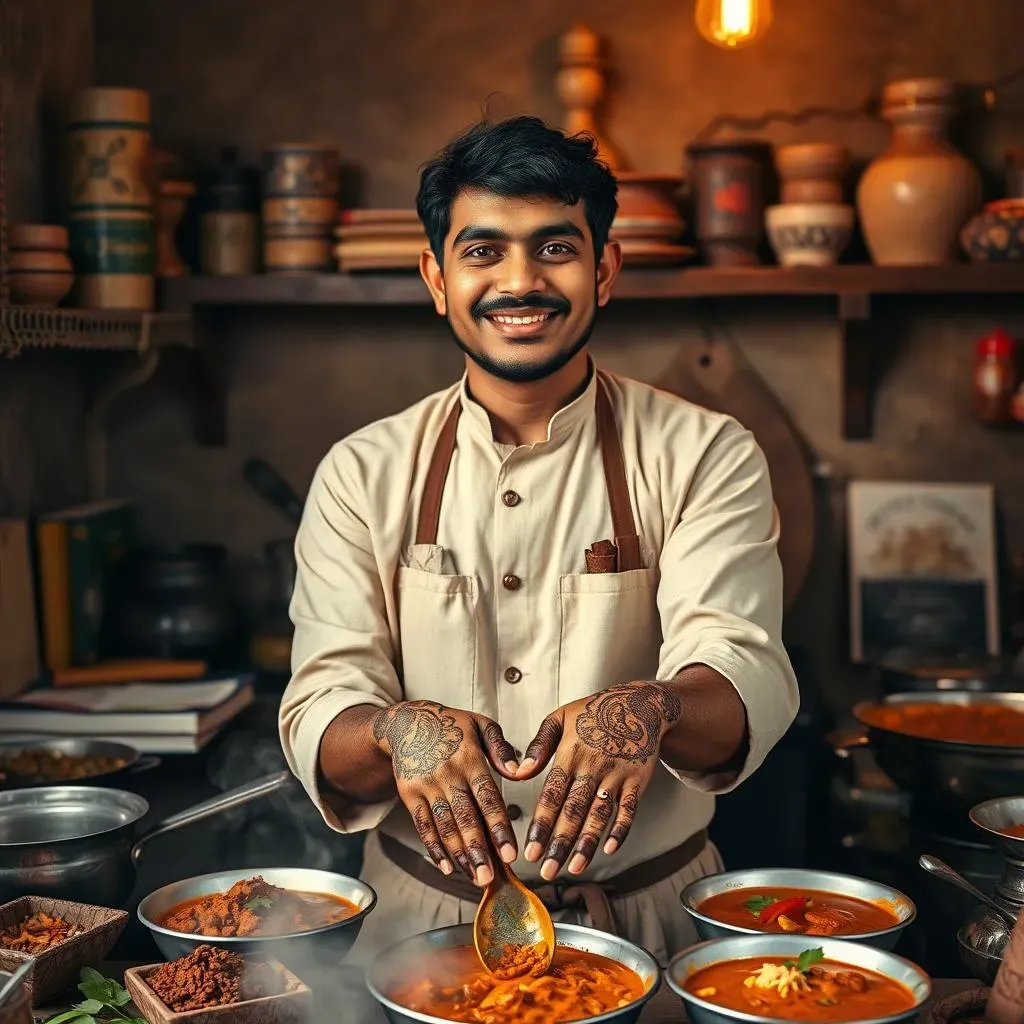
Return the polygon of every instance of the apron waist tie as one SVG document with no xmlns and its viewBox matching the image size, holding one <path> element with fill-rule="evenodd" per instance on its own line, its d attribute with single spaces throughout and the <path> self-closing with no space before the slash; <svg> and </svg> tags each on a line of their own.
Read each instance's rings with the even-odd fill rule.
<svg viewBox="0 0 1024 1024">
<path fill-rule="evenodd" d="M 583 907 L 588 915 L 594 928 L 616 935 L 621 935 L 610 900 L 628 896 L 664 880 L 683 868 L 702 853 L 707 842 L 707 832 L 703 828 L 677 847 L 625 870 L 609 879 L 598 882 L 566 880 L 523 882 L 535 892 L 550 912 Z M 426 858 L 390 835 L 379 831 L 378 836 L 383 853 L 391 862 L 423 884 L 469 903 L 478 903 L 483 891 L 461 875 L 446 876 Z"/>
</svg>

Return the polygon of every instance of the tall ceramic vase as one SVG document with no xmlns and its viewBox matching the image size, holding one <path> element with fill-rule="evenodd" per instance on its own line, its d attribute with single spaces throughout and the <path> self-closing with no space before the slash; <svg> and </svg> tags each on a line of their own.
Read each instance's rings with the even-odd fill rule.
<svg viewBox="0 0 1024 1024">
<path fill-rule="evenodd" d="M 951 262 L 957 258 L 959 230 L 978 209 L 982 196 L 981 178 L 975 166 L 948 142 L 947 126 L 955 111 L 955 84 L 945 79 L 921 78 L 892 82 L 884 89 L 882 114 L 893 125 L 890 147 L 870 164 L 859 181 L 857 200 L 862 229 L 874 263 L 881 265 L 935 265 Z"/>
</svg>

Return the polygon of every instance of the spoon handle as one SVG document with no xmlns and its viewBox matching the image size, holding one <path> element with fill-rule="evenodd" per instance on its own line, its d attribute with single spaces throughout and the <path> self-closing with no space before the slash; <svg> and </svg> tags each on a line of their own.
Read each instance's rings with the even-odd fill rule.
<svg viewBox="0 0 1024 1024">
<path fill-rule="evenodd" d="M 1012 927 L 1016 923 L 1016 919 L 990 897 L 980 891 L 965 878 L 940 859 L 928 854 L 922 854 L 919 859 L 919 864 L 925 871 L 958 887 L 995 912 Z"/>
</svg>

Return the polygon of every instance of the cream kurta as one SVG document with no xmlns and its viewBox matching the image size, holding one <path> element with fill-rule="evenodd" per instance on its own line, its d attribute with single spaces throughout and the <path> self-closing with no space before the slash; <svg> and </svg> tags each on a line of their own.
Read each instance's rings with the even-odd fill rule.
<svg viewBox="0 0 1024 1024">
<path fill-rule="evenodd" d="M 464 381 L 392 417 L 367 426 L 335 445 L 314 474 L 296 544 L 298 572 L 291 608 L 295 629 L 291 679 L 281 705 L 281 740 L 289 763 L 332 828 L 346 832 L 378 827 L 422 852 L 410 818 L 398 800 L 354 807 L 339 819 L 319 797 L 317 763 L 320 740 L 331 720 L 350 706 L 426 698 L 496 719 L 518 752 L 525 749 L 545 715 L 557 707 L 623 681 L 670 678 L 690 664 L 705 663 L 730 680 L 747 706 L 750 752 L 739 776 L 686 778 L 660 765 L 643 797 L 628 841 L 613 858 L 599 852 L 583 877 L 599 881 L 678 845 L 712 819 L 715 793 L 730 790 L 756 769 L 795 717 L 800 696 L 781 638 L 782 581 L 777 549 L 778 527 L 766 462 L 752 435 L 735 421 L 630 379 L 609 377 L 610 388 L 645 568 L 614 574 L 586 574 L 584 550 L 614 535 L 594 416 L 596 374 L 583 394 L 551 419 L 546 442 L 516 447 L 496 445 L 486 412 L 468 397 Z M 454 401 L 463 402 L 455 451 L 444 491 L 437 546 L 413 545 L 416 519 L 430 455 Z M 530 783 L 498 780 L 507 804 L 523 811 L 513 824 L 521 850 L 545 773 Z M 518 860 L 515 868 L 525 879 L 538 878 L 539 865 Z M 382 861 L 375 842 L 368 850 L 368 867 Z M 513 590 L 502 582 L 511 573 L 522 582 Z M 664 912 L 679 916 L 678 903 Z"/>
</svg>

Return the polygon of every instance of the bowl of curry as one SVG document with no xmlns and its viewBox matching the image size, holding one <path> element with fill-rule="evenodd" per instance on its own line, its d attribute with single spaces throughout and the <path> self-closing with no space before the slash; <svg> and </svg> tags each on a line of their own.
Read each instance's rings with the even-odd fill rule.
<svg viewBox="0 0 1024 1024">
<path fill-rule="evenodd" d="M 567 1024 L 573 1022 L 633 1024 L 660 985 L 661 971 L 653 955 L 625 939 L 583 926 L 555 923 L 556 952 L 550 970 L 539 976 L 500 981 L 486 972 L 474 948 L 472 924 L 437 929 L 407 938 L 376 957 L 367 975 L 367 986 L 392 1024 L 446 1024 L 453 1021 L 469 1024 Z"/>
<path fill-rule="evenodd" d="M 289 967 L 315 964 L 336 965 L 352 946 L 367 916 L 372 912 L 378 898 L 371 887 L 358 879 L 318 869 L 290 868 L 269 868 L 216 872 L 171 883 L 147 895 L 138 906 L 137 915 L 167 960 L 174 960 L 205 944 L 230 949 L 240 953 L 260 952 L 272 955 Z"/>
<path fill-rule="evenodd" d="M 740 870 L 720 873 L 693 881 L 683 889 L 679 897 L 702 939 L 761 934 L 794 934 L 856 941 L 887 950 L 894 947 L 904 929 L 916 918 L 916 906 L 905 894 L 889 886 L 850 875 L 804 869 L 777 868 Z"/>
<path fill-rule="evenodd" d="M 694 1024 L 735 1024 L 738 1020 L 752 1024 L 781 1020 L 811 1024 L 852 1024 L 862 1022 L 888 1024 L 913 1018 L 930 997 L 932 988 L 928 975 L 915 964 L 878 947 L 831 938 L 816 938 L 803 935 L 763 935 L 715 939 L 690 948 L 672 959 L 665 974 L 670 988 L 682 999 L 688 1019 Z"/>
</svg>

